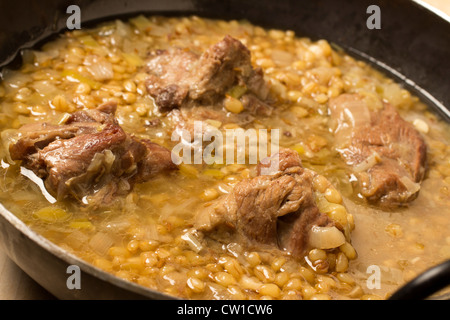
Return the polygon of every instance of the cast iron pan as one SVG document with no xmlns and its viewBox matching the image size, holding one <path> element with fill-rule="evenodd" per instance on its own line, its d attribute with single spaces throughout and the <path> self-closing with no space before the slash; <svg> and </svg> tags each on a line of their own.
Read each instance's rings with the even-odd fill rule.
<svg viewBox="0 0 450 320">
<path fill-rule="evenodd" d="M 0 1 L 0 68 L 7 66 L 13 68 L 20 65 L 20 49 L 38 46 L 46 40 L 66 29 L 66 22 L 70 14 L 66 13 L 68 5 L 78 5 L 81 10 L 81 27 L 88 27 L 98 22 L 114 18 L 131 16 L 140 13 L 178 16 L 194 14 L 203 17 L 227 19 L 246 19 L 260 26 L 294 30 L 296 34 L 316 39 L 324 38 L 338 45 L 355 57 L 369 62 L 392 78 L 404 84 L 406 88 L 418 96 L 446 121 L 450 121 L 450 91 L 448 87 L 448 76 L 450 72 L 450 20 L 444 15 L 440 15 L 411 0 L 275 0 L 212 0 L 55 0 Z M 42 286 L 59 299 L 172 299 L 174 298 L 120 279 L 80 260 L 29 229 L 24 223 L 0 205 L 0 242 L 8 256 L 22 269 Z M 423 299 L 449 284 L 450 262 L 435 267 L 407 284 L 391 297 L 397 299 Z M 365 23 L 371 14 L 366 11 L 370 5 L 377 5 L 381 12 L 381 29 L 368 29 Z M 69 276 L 67 267 L 72 265 L 79 266 L 81 273 L 81 289 L 69 289 L 66 283 Z"/>
</svg>

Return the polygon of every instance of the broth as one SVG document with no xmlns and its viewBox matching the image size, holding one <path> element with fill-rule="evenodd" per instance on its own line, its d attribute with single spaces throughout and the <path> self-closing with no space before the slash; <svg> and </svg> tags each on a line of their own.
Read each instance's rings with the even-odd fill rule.
<svg viewBox="0 0 450 320">
<path fill-rule="evenodd" d="M 25 50 L 23 66 L 17 71 L 7 70 L 0 86 L 0 126 L 2 132 L 0 202 L 38 233 L 97 267 L 125 279 L 173 296 L 194 299 L 385 299 L 400 286 L 421 272 L 450 257 L 450 126 L 438 118 L 418 99 L 401 86 L 363 62 L 356 60 L 324 40 L 314 42 L 291 31 L 267 30 L 246 21 L 227 21 L 198 18 L 145 17 L 141 15 L 126 21 L 115 20 L 90 29 L 67 32 L 38 50 Z M 255 176 L 255 166 L 250 164 L 200 165 L 182 164 L 178 170 L 136 185 L 131 193 L 121 198 L 108 208 L 92 208 L 69 200 L 50 203 L 36 183 L 24 176 L 20 163 L 9 159 L 8 148 L 18 128 L 27 123 L 40 122 L 59 123 L 66 115 L 81 109 L 91 109 L 114 99 L 118 104 L 116 117 L 125 131 L 172 149 L 175 143 L 171 139 L 174 121 L 160 112 L 145 88 L 145 62 L 150 51 L 178 47 L 202 52 L 228 34 L 239 40 L 251 51 L 252 64 L 262 68 L 265 78 L 278 101 L 271 117 L 257 115 L 249 122 L 209 122 L 223 129 L 230 128 L 281 129 L 280 146 L 297 151 L 304 166 L 327 178 L 342 195 L 344 204 L 354 221 L 349 252 L 330 250 L 325 258 L 327 267 L 323 269 L 314 264 L 313 254 L 298 260 L 283 252 L 250 249 L 230 238 L 228 243 L 205 238 L 200 239 L 189 233 L 194 215 L 213 201 L 230 192 L 237 183 Z M 334 135 L 329 128 L 328 101 L 344 93 L 359 93 L 376 108 L 383 101 L 388 102 L 421 133 L 428 147 L 428 168 L 418 197 L 406 207 L 386 210 L 365 203 L 354 189 L 351 173 L 333 148 Z M 380 270 L 380 286 L 371 286 L 371 265 Z M 103 70 L 94 69 L 85 61 L 95 56 Z"/>
</svg>

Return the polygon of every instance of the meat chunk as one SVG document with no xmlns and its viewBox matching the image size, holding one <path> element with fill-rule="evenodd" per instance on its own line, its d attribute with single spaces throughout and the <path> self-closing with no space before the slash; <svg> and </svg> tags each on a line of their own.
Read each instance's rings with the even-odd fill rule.
<svg viewBox="0 0 450 320">
<path fill-rule="evenodd" d="M 53 141 L 60 138 L 63 139 L 69 139 L 80 133 L 80 128 L 77 126 L 60 126 L 47 123 L 31 123 L 23 126 L 19 129 L 19 134 L 21 137 L 18 141 L 11 145 L 9 149 L 12 159 L 21 160 L 26 160 L 26 157 L 37 152 L 38 150 L 43 148 Z"/>
<path fill-rule="evenodd" d="M 355 94 L 344 94 L 330 101 L 331 118 L 334 122 L 334 131 L 336 138 L 336 148 L 359 181 L 360 192 L 369 202 L 384 207 L 391 207 L 407 204 L 416 198 L 420 188 L 420 184 L 425 175 L 427 146 L 424 140 L 416 129 L 403 119 L 393 107 L 386 103 L 382 110 L 370 110 L 368 105 L 361 97 Z"/>
<path fill-rule="evenodd" d="M 231 234 L 238 237 L 239 241 L 250 246 L 254 245 L 259 247 L 263 245 L 285 251 L 296 257 L 302 257 L 310 247 L 309 238 L 312 227 L 334 227 L 334 222 L 325 214 L 320 212 L 316 204 L 313 188 L 313 179 L 316 174 L 309 170 L 302 167 L 300 158 L 297 152 L 287 149 L 283 149 L 278 153 L 279 171 L 270 175 L 258 175 L 254 179 L 243 180 L 235 186 L 231 193 L 224 195 L 197 216 L 195 227 L 209 236 L 218 240 L 229 238 Z M 257 173 L 261 174 L 261 168 L 270 164 L 258 164 Z"/>
<path fill-rule="evenodd" d="M 116 103 L 106 103 L 96 109 L 80 111 L 75 112 L 69 116 L 64 125 L 58 125 L 47 123 L 31 123 L 23 125 L 19 130 L 19 138 L 15 143 L 11 144 L 9 149 L 12 159 L 27 161 L 29 156 L 38 152 L 38 150 L 42 149 L 52 142 L 59 139 L 69 139 L 79 135 L 95 133 L 100 130 L 101 125 L 114 122 L 114 114 L 116 110 Z"/>
<path fill-rule="evenodd" d="M 59 200 L 69 197 L 94 205 L 109 204 L 115 196 L 127 194 L 132 188 L 135 183 L 147 181 L 157 173 L 172 170 L 176 168 L 171 159 L 171 151 L 147 140 L 138 139 L 124 131 L 118 124 L 114 117 L 116 104 L 105 104 L 96 109 L 79 111 L 72 114 L 63 125 L 40 124 L 26 125 L 21 128 L 18 141 L 10 146 L 10 152 L 13 160 L 22 160 L 22 165 L 31 170 L 39 177 L 44 179 L 46 188 Z M 40 131 L 31 131 L 36 126 Z"/>
<path fill-rule="evenodd" d="M 262 70 L 258 68 L 254 69 L 251 64 L 250 51 L 239 41 L 227 35 L 223 40 L 209 48 L 200 56 L 193 52 L 181 49 L 158 50 L 150 59 L 147 65 L 149 76 L 146 83 L 148 91 L 155 101 L 161 111 L 169 111 L 176 108 L 187 107 L 195 105 L 223 105 L 226 95 L 231 92 L 235 99 L 240 99 L 246 111 L 267 115 L 271 113 L 271 107 L 266 103 L 269 93 L 268 87 L 264 80 Z"/>
</svg>

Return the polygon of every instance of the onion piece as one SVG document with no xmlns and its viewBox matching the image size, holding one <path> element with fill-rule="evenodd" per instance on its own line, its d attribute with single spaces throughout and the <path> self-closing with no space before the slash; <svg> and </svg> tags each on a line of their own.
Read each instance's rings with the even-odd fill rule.
<svg viewBox="0 0 450 320">
<path fill-rule="evenodd" d="M 28 83 L 33 81 L 33 80 L 30 74 L 21 73 L 21 72 L 5 68 L 2 72 L 3 85 L 8 92 L 10 88 L 14 89 L 18 89 L 22 87 L 25 87 Z"/>
<path fill-rule="evenodd" d="M 33 217 L 34 217 L 44 222 L 49 223 L 56 223 L 66 221 L 70 218 L 71 215 L 66 211 L 63 209 L 56 207 L 51 206 L 47 207 L 44 207 L 33 213 Z"/>
<path fill-rule="evenodd" d="M 275 64 L 282 66 L 289 66 L 294 61 L 295 57 L 290 53 L 286 51 L 282 50 L 273 49 L 271 55 L 272 60 L 276 63 Z"/>
<path fill-rule="evenodd" d="M 84 76 L 72 70 L 64 69 L 61 75 L 64 77 L 68 77 L 69 79 L 67 80 L 72 81 L 74 81 L 87 84 L 91 87 L 96 90 L 100 88 L 102 84 L 98 82 Z"/>
<path fill-rule="evenodd" d="M 51 49 L 53 50 L 41 51 L 34 51 L 33 49 L 32 54 L 33 52 L 34 56 L 36 63 L 40 65 L 48 61 L 57 57 L 58 57 L 59 53 L 59 50 L 55 49 Z"/>
<path fill-rule="evenodd" d="M 15 144 L 19 139 L 18 132 L 18 130 L 14 129 L 6 129 L 2 131 L 0 135 L 2 144 L 4 149 L 6 161 L 11 165 L 15 165 L 15 162 L 11 157 L 9 150 L 9 148 L 11 144 Z"/>
<path fill-rule="evenodd" d="M 186 241 L 190 248 L 197 253 L 201 251 L 203 248 L 203 246 L 198 237 L 196 230 L 192 229 L 183 234 L 181 237 L 182 240 Z"/>
<path fill-rule="evenodd" d="M 377 152 L 375 152 L 371 154 L 371 155 L 361 162 L 355 165 L 353 168 L 355 172 L 361 172 L 366 171 L 382 161 L 382 160 L 380 156 Z"/>
<path fill-rule="evenodd" d="M 420 190 L 420 184 L 418 183 L 416 183 L 406 176 L 404 176 L 399 179 L 404 186 L 405 186 L 407 190 L 410 194 L 414 194 Z"/>
<path fill-rule="evenodd" d="M 96 56 L 89 56 L 85 59 L 84 63 L 87 67 L 87 69 L 96 81 L 108 80 L 114 77 L 114 73 L 111 63 L 103 59 L 99 58 Z"/>
<path fill-rule="evenodd" d="M 46 97 L 57 95 L 55 94 L 59 91 L 58 90 L 55 85 L 52 84 L 51 81 L 43 80 L 39 80 L 41 81 L 36 81 L 28 86 L 34 89 L 40 96 L 48 96 Z"/>
<path fill-rule="evenodd" d="M 330 227 L 325 227 L 313 226 L 310 232 L 309 241 L 311 246 L 315 248 L 322 249 L 330 249 L 338 247 L 345 243 L 346 241 L 344 234 L 335 227 L 334 226 Z"/>
<path fill-rule="evenodd" d="M 132 18 L 129 20 L 131 24 L 135 26 L 139 31 L 145 31 L 143 32 L 150 30 L 153 26 L 153 25 L 150 20 L 148 20 L 145 16 L 141 15 L 138 16 L 133 18 Z"/>
<path fill-rule="evenodd" d="M 122 53 L 122 55 L 124 58 L 128 63 L 129 64 L 136 67 L 141 66 L 144 64 L 144 60 L 134 53 Z"/>
<path fill-rule="evenodd" d="M 413 123 L 414 127 L 419 131 L 423 133 L 428 133 L 429 131 L 429 125 L 424 120 L 417 118 L 413 121 Z"/>
<path fill-rule="evenodd" d="M 126 24 L 120 20 L 118 19 L 115 20 L 116 28 L 116 32 L 119 37 L 124 38 L 130 37 L 131 33 L 131 29 L 128 24 Z"/>
<path fill-rule="evenodd" d="M 101 255 L 105 255 L 110 247 L 113 246 L 114 242 L 112 238 L 107 234 L 103 232 L 99 232 L 93 236 L 89 242 L 89 247 L 96 252 Z"/>
</svg>

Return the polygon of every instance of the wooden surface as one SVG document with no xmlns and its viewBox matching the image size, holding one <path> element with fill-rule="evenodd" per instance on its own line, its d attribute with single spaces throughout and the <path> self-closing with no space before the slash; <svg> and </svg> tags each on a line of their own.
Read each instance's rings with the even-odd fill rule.
<svg viewBox="0 0 450 320">
<path fill-rule="evenodd" d="M 53 296 L 46 291 L 27 275 L 11 260 L 7 256 L 1 249 L 0 252 L 0 300 L 27 300 L 50 299 L 54 299 Z"/>
<path fill-rule="evenodd" d="M 52 295 L 47 292 L 29 277 L 10 260 L 0 247 L 0 300 L 26 300 L 49 299 L 55 299 Z M 442 11 L 448 15 L 450 15 L 450 0 L 426 0 L 426 2 Z"/>
</svg>

